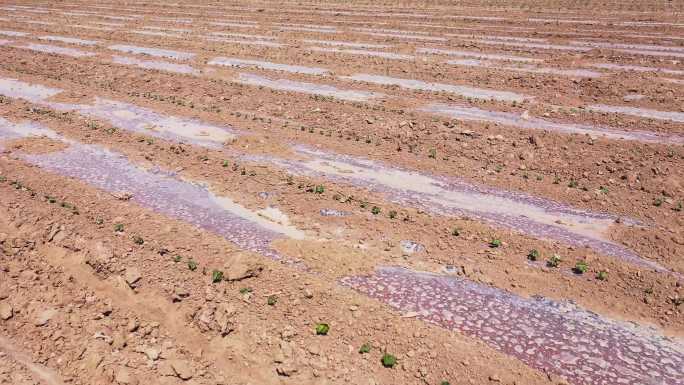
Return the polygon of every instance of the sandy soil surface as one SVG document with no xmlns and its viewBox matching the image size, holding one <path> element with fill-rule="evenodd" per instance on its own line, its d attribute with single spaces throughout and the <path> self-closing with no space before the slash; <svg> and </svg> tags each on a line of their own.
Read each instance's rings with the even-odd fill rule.
<svg viewBox="0 0 684 385">
<path fill-rule="evenodd" d="M 286 3 L 126 3 L 2 1 L 0 10 L 0 384 L 569 384 L 682 384 L 684 361 L 684 64 L 684 24 L 674 4 L 597 4 L 581 9 L 567 2 L 527 2 L 515 6 L 495 0 L 454 4 Z"/>
</svg>

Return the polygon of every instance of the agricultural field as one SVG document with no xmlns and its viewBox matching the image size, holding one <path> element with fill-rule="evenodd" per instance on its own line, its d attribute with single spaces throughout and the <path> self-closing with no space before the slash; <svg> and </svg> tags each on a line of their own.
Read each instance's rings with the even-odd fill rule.
<svg viewBox="0 0 684 385">
<path fill-rule="evenodd" d="M 177 384 L 207 385 L 464 384 L 683 385 L 684 379 L 684 12 L 681 2 L 520 1 L 414 2 L 125 2 L 0 0 L 0 384 L 22 385 Z"/>
</svg>

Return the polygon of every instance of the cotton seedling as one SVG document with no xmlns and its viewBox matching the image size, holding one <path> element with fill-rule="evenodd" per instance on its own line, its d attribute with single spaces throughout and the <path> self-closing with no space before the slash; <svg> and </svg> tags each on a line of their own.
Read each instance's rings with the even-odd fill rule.
<svg viewBox="0 0 684 385">
<path fill-rule="evenodd" d="M 393 368 L 396 364 L 397 360 L 395 356 L 391 355 L 392 354 L 385 353 L 382 357 L 381 362 L 384 367 L 389 368 Z"/>
<path fill-rule="evenodd" d="M 317 323 L 315 330 L 317 335 L 327 335 L 330 329 L 329 325 L 325 323 L 319 323 L 318 325 Z"/>
</svg>

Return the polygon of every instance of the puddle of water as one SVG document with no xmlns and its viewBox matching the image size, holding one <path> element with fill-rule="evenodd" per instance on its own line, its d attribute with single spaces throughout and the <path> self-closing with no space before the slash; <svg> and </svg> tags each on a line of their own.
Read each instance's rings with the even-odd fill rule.
<svg viewBox="0 0 684 385">
<path fill-rule="evenodd" d="M 239 247 L 278 260 L 284 259 L 269 246 L 273 240 L 293 236 L 303 240 L 304 233 L 290 225 L 282 225 L 265 218 L 227 198 L 217 196 L 201 185 L 180 180 L 172 174 L 158 170 L 144 170 L 129 162 L 125 156 L 104 149 L 98 146 L 72 143 L 70 147 L 63 151 L 44 154 L 20 154 L 21 158 L 44 169 L 62 175 L 79 179 L 97 188 L 114 193 L 126 192 L 132 195 L 131 201 L 154 211 L 191 224 L 208 231 L 218 234 Z M 0 133 L 4 127 L 0 125 Z"/>
<path fill-rule="evenodd" d="M 107 47 L 109 49 L 127 53 L 138 54 L 144 54 L 157 57 L 162 57 L 174 59 L 179 60 L 186 60 L 194 58 L 196 54 L 191 53 L 169 50 L 148 47 L 144 47 L 129 45 L 112 45 Z"/>
<path fill-rule="evenodd" d="M 440 177 L 388 166 L 366 159 L 318 151 L 302 146 L 295 146 L 293 150 L 307 159 L 298 161 L 261 156 L 250 159 L 273 163 L 285 168 L 296 174 L 326 178 L 336 182 L 346 183 L 383 194 L 389 200 L 395 203 L 419 208 L 436 214 L 457 217 L 468 217 L 487 222 L 495 226 L 507 228 L 542 239 L 551 239 L 577 247 L 589 247 L 599 252 L 639 266 L 665 272 L 671 272 L 655 262 L 641 258 L 630 250 L 609 240 L 608 233 L 616 218 L 610 214 L 593 212 L 572 208 L 553 201 L 520 193 L 501 190 L 470 184 L 455 178 Z M 622 222 L 631 225 L 636 223 L 627 217 Z"/>
<path fill-rule="evenodd" d="M 239 83 L 255 86 L 259 86 L 277 90 L 310 94 L 332 97 L 343 100 L 362 102 L 377 98 L 384 97 L 384 94 L 370 92 L 350 90 L 343 90 L 332 86 L 306 82 L 293 81 L 285 79 L 280 79 L 274 80 L 256 75 L 252 74 L 241 73 L 235 81 Z"/>
<path fill-rule="evenodd" d="M 318 52 L 326 52 L 347 54 L 363 56 L 381 57 L 382 58 L 400 60 L 413 60 L 414 56 L 410 55 L 393 53 L 389 52 L 377 51 L 354 49 L 340 49 L 336 48 L 316 47 L 307 47 L 308 50 Z"/>
<path fill-rule="evenodd" d="M 212 32 L 211 35 L 218 36 L 231 37 L 235 37 L 251 39 L 270 40 L 276 40 L 277 38 L 273 36 L 261 35 L 248 34 L 238 33 L 216 32 Z"/>
<path fill-rule="evenodd" d="M 296 31 L 305 32 L 326 33 L 338 33 L 338 31 L 334 29 L 323 29 L 311 28 L 303 27 L 283 26 L 279 26 L 278 25 L 277 30 L 286 31 Z"/>
<path fill-rule="evenodd" d="M 485 68 L 499 69 L 522 72 L 544 74 L 549 74 L 572 77 L 596 78 L 604 75 L 600 72 L 582 69 L 560 69 L 548 67 L 539 67 L 532 65 L 520 65 L 516 66 L 502 65 L 490 62 L 470 59 L 465 59 L 461 60 L 455 60 L 447 61 L 447 64 Z"/>
<path fill-rule="evenodd" d="M 270 41 L 252 40 L 229 39 L 218 37 L 203 37 L 209 41 L 220 42 L 232 44 L 250 45 L 263 46 L 275 48 L 278 48 L 286 46 L 286 44 L 278 43 Z"/>
<path fill-rule="evenodd" d="M 618 139 L 633 140 L 642 142 L 665 143 L 684 143 L 684 136 L 662 134 L 646 131 L 625 131 L 606 127 L 566 123 L 559 123 L 535 117 L 524 117 L 520 114 L 485 110 L 474 107 L 469 107 L 441 104 L 432 104 L 421 109 L 422 111 L 468 121 L 481 121 L 528 129 L 547 130 L 571 134 L 588 135 L 592 137 L 604 137 L 612 139 Z"/>
<path fill-rule="evenodd" d="M 469 57 L 480 59 L 500 60 L 507 61 L 532 62 L 542 62 L 542 59 L 531 58 L 504 54 L 489 54 L 476 51 L 471 51 L 451 50 L 431 48 L 417 48 L 416 53 L 439 54 L 448 55 L 452 56 Z"/>
<path fill-rule="evenodd" d="M 476 38 L 478 39 L 495 41 L 499 40 L 510 41 L 522 42 L 539 43 L 543 43 L 547 42 L 547 39 L 541 38 L 529 38 L 509 36 L 495 36 L 489 35 L 459 34 L 447 33 L 446 36 L 468 39 L 472 39 Z"/>
<path fill-rule="evenodd" d="M 114 29 L 113 28 L 103 27 L 90 26 L 86 25 L 81 25 L 73 24 L 69 27 L 77 28 L 93 30 L 104 31 L 114 31 Z"/>
<path fill-rule="evenodd" d="M 81 50 L 56 46 L 44 44 L 40 44 L 28 43 L 30 44 L 14 46 L 17 48 L 26 49 L 46 53 L 56 54 L 79 58 L 84 57 L 92 56 L 96 55 L 95 53 L 83 51 Z"/>
<path fill-rule="evenodd" d="M 140 35 L 153 36 L 160 36 L 180 39 L 184 39 L 188 36 L 179 34 L 165 32 L 159 31 L 137 30 L 132 30 L 130 31 L 126 31 L 126 32 Z"/>
<path fill-rule="evenodd" d="M 31 137 L 47 137 L 53 139 L 61 139 L 61 136 L 52 130 L 45 128 L 36 123 L 30 122 L 24 122 L 16 123 L 0 117 L 0 139 L 4 140 Z"/>
<path fill-rule="evenodd" d="M 0 30 L 0 35 L 10 36 L 15 37 L 21 37 L 29 35 L 28 33 L 16 31 L 4 30 Z"/>
<path fill-rule="evenodd" d="M 666 57 L 671 57 L 684 58 L 684 53 L 675 52 L 669 51 L 654 51 L 646 50 L 624 49 L 614 49 L 614 51 L 623 53 L 639 55 L 647 56 Z"/>
<path fill-rule="evenodd" d="M 41 36 L 37 38 L 39 39 L 53 41 L 57 41 L 70 44 L 75 44 L 79 45 L 92 46 L 99 44 L 98 41 L 67 37 L 59 36 L 45 35 L 47 36 Z"/>
<path fill-rule="evenodd" d="M 242 68 L 247 67 L 253 67 L 266 70 L 274 70 L 295 73 L 314 75 L 325 75 L 330 72 L 324 68 L 282 64 L 265 61 L 242 59 L 236 58 L 216 57 L 208 62 L 209 65 L 216 65 Z"/>
<path fill-rule="evenodd" d="M 671 83 L 676 84 L 680 84 L 684 85 L 684 79 L 678 79 L 668 78 L 664 78 L 661 80 Z"/>
<path fill-rule="evenodd" d="M 38 103 L 50 98 L 62 92 L 64 90 L 46 87 L 41 85 L 30 84 L 13 79 L 4 78 L 0 78 L 0 94 L 9 97 L 17 97 L 34 103 Z"/>
<path fill-rule="evenodd" d="M 616 70 L 625 71 L 648 72 L 658 72 L 667 74 L 680 75 L 684 75 L 684 71 L 667 69 L 663 68 L 641 66 L 629 65 L 621 65 L 609 63 L 597 63 L 590 66 L 601 69 Z"/>
<path fill-rule="evenodd" d="M 258 25 L 254 24 L 231 23 L 225 22 L 211 22 L 207 24 L 218 26 L 230 27 L 239 28 L 258 28 Z"/>
<path fill-rule="evenodd" d="M 190 29 L 176 28 L 167 27 L 151 26 L 144 26 L 141 28 L 145 29 L 149 29 L 159 31 L 169 31 L 181 33 L 191 33 L 194 31 Z"/>
<path fill-rule="evenodd" d="M 581 47 L 569 45 L 549 44 L 535 43 L 531 43 L 508 41 L 493 40 L 477 39 L 473 39 L 472 42 L 477 43 L 489 45 L 499 45 L 516 47 L 527 48 L 534 48 L 548 50 L 559 50 L 568 51 L 587 52 L 591 50 L 591 48 Z"/>
<path fill-rule="evenodd" d="M 419 31 L 413 31 L 393 29 L 381 28 L 374 28 L 358 27 L 356 28 L 352 28 L 353 31 L 381 33 L 406 34 L 413 35 L 429 35 L 429 32 Z"/>
<path fill-rule="evenodd" d="M 361 34 L 379 37 L 388 37 L 392 38 L 405 39 L 427 41 L 432 41 L 445 42 L 449 39 L 442 37 L 429 36 L 419 35 L 414 35 L 402 34 L 390 33 L 368 32 L 356 32 Z"/>
<path fill-rule="evenodd" d="M 174 63 L 164 61 L 148 60 L 141 60 L 134 58 L 119 56 L 114 55 L 113 58 L 113 62 L 119 64 L 136 66 L 142 68 L 159 70 L 183 74 L 198 75 L 200 72 L 189 65 Z"/>
<path fill-rule="evenodd" d="M 187 141 L 205 147 L 220 148 L 224 143 L 232 141 L 237 137 L 231 128 L 209 125 L 197 120 L 159 114 L 151 110 L 126 103 L 96 97 L 95 102 L 91 105 L 84 105 L 53 103 L 48 104 L 59 110 L 75 110 L 81 114 L 105 120 L 117 127 L 127 130 L 174 141 Z"/>
<path fill-rule="evenodd" d="M 396 78 L 379 75 L 363 74 L 357 74 L 350 76 L 341 76 L 342 79 L 352 80 L 384 85 L 395 85 L 406 89 L 439 92 L 446 92 L 456 94 L 468 98 L 472 98 L 488 100 L 513 101 L 520 102 L 533 99 L 531 97 L 512 92 L 483 89 L 479 88 L 439 83 L 424 82 L 420 80 Z"/>
<path fill-rule="evenodd" d="M 76 104 L 52 102 L 48 99 L 64 91 L 63 90 L 34 85 L 12 79 L 0 78 L 0 94 L 13 98 L 20 98 L 61 111 L 75 111 L 84 115 L 108 121 L 112 125 L 122 129 L 178 142 L 187 141 L 204 147 L 221 148 L 223 143 L 233 141 L 237 136 L 232 128 L 206 124 L 198 120 L 159 114 L 149 109 L 126 103 L 96 97 L 93 104 Z"/>
<path fill-rule="evenodd" d="M 481 340 L 495 349 L 519 359 L 531 367 L 565 377 L 570 383 L 594 385 L 616 384 L 635 385 L 653 384 L 676 385 L 684 376 L 684 346 L 659 335 L 657 331 L 611 320 L 580 308 L 570 302 L 557 302 L 539 297 L 522 298 L 500 289 L 480 284 L 458 277 L 419 272 L 395 267 L 386 267 L 378 269 L 374 275 L 346 277 L 340 283 L 405 313 L 412 312 L 420 319 Z"/>
<path fill-rule="evenodd" d="M 623 100 L 626 101 L 637 101 L 646 98 L 646 96 L 641 94 L 628 94 L 624 96 L 623 95 Z"/>
<path fill-rule="evenodd" d="M 310 44 L 318 44 L 334 46 L 339 46 L 355 48 L 374 48 L 376 49 L 389 48 L 393 47 L 391 45 L 377 44 L 366 43 L 356 42 L 336 41 L 332 40 L 320 40 L 304 39 L 303 42 Z"/>
<path fill-rule="evenodd" d="M 661 51 L 670 51 L 684 53 L 684 47 L 668 46 L 659 45 L 637 44 L 632 44 L 600 42 L 573 41 L 570 43 L 574 44 L 588 46 L 597 48 L 620 49 L 633 49 L 638 50 Z"/>
<path fill-rule="evenodd" d="M 659 120 L 667 120 L 680 123 L 684 121 L 684 112 L 661 111 L 657 110 L 633 107 L 623 106 L 597 105 L 590 105 L 586 107 L 590 110 L 599 112 L 623 114 Z"/>
</svg>

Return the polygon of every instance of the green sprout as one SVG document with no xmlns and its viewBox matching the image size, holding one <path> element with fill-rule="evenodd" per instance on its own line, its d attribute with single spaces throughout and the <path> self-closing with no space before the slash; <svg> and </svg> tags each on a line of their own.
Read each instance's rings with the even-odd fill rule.
<svg viewBox="0 0 684 385">
<path fill-rule="evenodd" d="M 378 207 L 377 206 L 373 206 L 371 210 L 372 214 L 377 215 L 381 212 L 381 209 Z"/>
<path fill-rule="evenodd" d="M 572 180 L 568 183 L 568 187 L 573 188 L 577 188 L 578 186 L 578 182 L 574 180 Z"/>
<path fill-rule="evenodd" d="M 434 159 L 436 158 L 436 149 L 433 148 L 429 150 L 429 152 L 428 157 Z"/>
<path fill-rule="evenodd" d="M 600 192 L 604 194 L 608 194 L 609 190 L 605 187 L 603 186 L 602 185 L 599 189 Z"/>
<path fill-rule="evenodd" d="M 114 231 L 117 232 L 123 232 L 124 230 L 124 225 L 122 223 L 118 223 L 114 225 Z"/>
<path fill-rule="evenodd" d="M 196 270 L 198 266 L 196 262 L 193 260 L 189 260 L 187 264 L 189 269 L 189 270 L 194 271 Z"/>
<path fill-rule="evenodd" d="M 389 218 L 391 219 L 395 219 L 397 215 L 397 212 L 393 210 L 389 212 Z"/>
<path fill-rule="evenodd" d="M 371 347 L 370 343 L 364 343 L 359 349 L 359 353 L 362 354 L 369 353 L 371 349 Z"/>
<path fill-rule="evenodd" d="M 527 256 L 530 261 L 536 261 L 540 258 L 540 254 L 541 255 L 539 251 L 535 249 L 534 249 L 530 251 Z"/>
<path fill-rule="evenodd" d="M 267 303 L 269 306 L 273 306 L 277 303 L 278 299 L 277 296 L 273 295 L 269 295 L 267 299 Z"/>
<path fill-rule="evenodd" d="M 314 191 L 316 194 L 320 194 L 324 193 L 325 189 L 326 188 L 322 185 L 316 185 Z"/>
<path fill-rule="evenodd" d="M 227 160 L 223 160 L 222 165 L 222 167 L 228 167 L 229 165 L 229 161 Z"/>
<path fill-rule="evenodd" d="M 315 330 L 317 335 L 327 335 L 329 331 L 330 328 L 328 324 L 324 323 L 319 323 L 318 325 L 317 323 Z"/>
<path fill-rule="evenodd" d="M 133 239 L 134 243 L 138 245 L 143 245 L 144 243 L 144 239 L 142 237 L 138 236 L 134 236 Z"/>
<path fill-rule="evenodd" d="M 455 227 L 455 229 L 454 227 L 451 233 L 452 236 L 460 236 L 461 229 L 459 227 Z"/>
<path fill-rule="evenodd" d="M 653 205 L 657 207 L 660 207 L 664 202 L 665 201 L 661 198 L 655 198 L 653 202 Z"/>
<path fill-rule="evenodd" d="M 386 353 L 382 357 L 381 361 L 382 365 L 387 368 L 392 368 L 396 365 L 396 361 L 397 361 L 396 357 L 390 354 Z"/>
<path fill-rule="evenodd" d="M 497 248 L 501 246 L 502 245 L 502 241 L 499 239 L 494 239 L 490 241 L 489 246 L 492 248 Z"/>
<path fill-rule="evenodd" d="M 604 270 L 602 270 L 598 272 L 596 276 L 596 279 L 603 281 L 606 281 L 608 278 L 608 272 Z"/>
<path fill-rule="evenodd" d="M 212 275 L 212 283 L 217 283 L 223 280 L 223 272 L 219 270 L 213 270 Z"/>
<path fill-rule="evenodd" d="M 179 255 L 175 255 L 173 258 L 173 261 L 176 263 L 180 262 L 182 259 L 183 258 Z"/>
<path fill-rule="evenodd" d="M 554 254 L 547 262 L 547 266 L 552 267 L 558 267 L 561 261 L 562 261 L 561 257 L 558 254 Z"/>
<path fill-rule="evenodd" d="M 575 266 L 573 269 L 573 271 L 577 274 L 582 274 L 588 271 L 588 263 L 587 265 L 586 261 L 577 261 Z"/>
<path fill-rule="evenodd" d="M 242 295 L 250 293 L 254 290 L 253 289 L 249 287 L 244 287 L 246 288 L 241 288 L 239 291 Z"/>
</svg>

